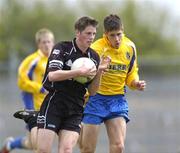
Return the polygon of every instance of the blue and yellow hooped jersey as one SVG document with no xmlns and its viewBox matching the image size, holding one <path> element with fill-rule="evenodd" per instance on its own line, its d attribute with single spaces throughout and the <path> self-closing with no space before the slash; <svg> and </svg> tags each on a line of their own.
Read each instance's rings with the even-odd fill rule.
<svg viewBox="0 0 180 153">
<path fill-rule="evenodd" d="M 45 90 L 42 85 L 42 81 L 44 76 L 46 66 L 48 58 L 39 50 L 34 53 L 26 57 L 22 62 L 19 67 L 18 72 L 18 86 L 21 90 L 22 92 L 22 96 L 24 104 L 26 109 L 32 109 L 39 110 L 45 96 Z"/>
<path fill-rule="evenodd" d="M 126 85 L 132 88 L 130 83 L 134 80 L 138 80 L 139 78 L 138 73 L 138 69 L 136 59 L 137 61 L 136 53 L 136 49 L 134 43 L 127 38 L 128 37 L 123 36 L 120 47 L 118 49 L 112 48 L 110 44 L 105 35 L 104 34 L 103 38 L 99 39 L 92 44 L 91 47 L 92 48 L 101 56 L 110 56 L 111 58 L 111 63 L 110 63 L 108 72 L 105 72 L 102 77 L 100 86 L 98 92 L 99 94 L 106 95 L 111 95 L 124 94 L 125 92 L 125 87 Z"/>
</svg>

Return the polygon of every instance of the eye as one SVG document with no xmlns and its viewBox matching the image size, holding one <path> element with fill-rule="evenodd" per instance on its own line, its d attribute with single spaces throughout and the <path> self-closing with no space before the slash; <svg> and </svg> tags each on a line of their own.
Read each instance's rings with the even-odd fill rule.
<svg viewBox="0 0 180 153">
<path fill-rule="evenodd" d="M 122 33 L 118 33 L 117 36 L 120 37 L 122 36 Z"/>
<path fill-rule="evenodd" d="M 111 37 L 115 37 L 115 34 L 110 34 Z"/>
</svg>

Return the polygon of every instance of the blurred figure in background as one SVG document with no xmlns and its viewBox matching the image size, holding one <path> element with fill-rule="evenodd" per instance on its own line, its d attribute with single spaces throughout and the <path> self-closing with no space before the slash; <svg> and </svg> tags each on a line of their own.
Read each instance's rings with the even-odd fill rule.
<svg viewBox="0 0 180 153">
<path fill-rule="evenodd" d="M 26 57 L 22 62 L 19 67 L 18 72 L 18 86 L 22 92 L 22 97 L 24 104 L 24 108 L 28 110 L 39 110 L 42 103 L 47 93 L 47 91 L 43 88 L 42 83 L 47 63 L 48 57 L 54 45 L 54 34 L 48 29 L 43 28 L 38 31 L 37 32 L 35 36 L 36 43 L 38 48 L 37 51 Z M 7 138 L 3 147 L 0 152 L 1 153 L 8 153 L 14 149 L 18 148 L 19 149 L 31 149 L 35 150 L 36 149 L 37 139 L 36 141 L 37 135 L 37 127 L 36 120 L 29 120 L 27 126 L 29 132 L 28 132 L 27 136 L 22 136 L 14 138 L 12 137 Z"/>
<path fill-rule="evenodd" d="M 120 18 L 116 15 L 110 15 L 104 18 L 104 34 L 102 38 L 94 42 L 90 47 L 98 53 L 100 57 L 105 56 L 111 56 L 111 62 L 109 66 L 109 70 L 102 75 L 100 86 L 95 96 L 90 96 L 84 111 L 83 123 L 83 127 L 81 132 L 81 136 L 80 145 L 81 153 L 94 153 L 95 151 L 100 124 L 104 122 L 107 132 L 109 140 L 109 153 L 122 153 L 124 149 L 124 143 L 126 135 L 126 124 L 129 120 L 128 113 L 128 104 L 125 95 L 126 90 L 125 87 L 126 85 L 132 89 L 136 89 L 141 91 L 145 89 L 146 83 L 144 80 L 139 80 L 138 69 L 137 64 L 136 49 L 134 43 L 124 36 L 123 31 L 123 26 Z"/>
</svg>

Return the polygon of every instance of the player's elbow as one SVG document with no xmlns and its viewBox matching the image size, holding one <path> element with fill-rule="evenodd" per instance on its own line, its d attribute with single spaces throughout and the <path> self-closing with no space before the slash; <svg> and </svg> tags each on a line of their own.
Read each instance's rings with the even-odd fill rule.
<svg viewBox="0 0 180 153">
<path fill-rule="evenodd" d="M 88 92 L 90 96 L 94 96 L 96 94 L 97 90 L 91 89 L 89 90 L 88 91 Z"/>
<path fill-rule="evenodd" d="M 49 81 L 53 82 L 54 80 L 55 82 L 56 76 L 53 72 L 49 72 L 48 75 L 48 77 Z"/>
<path fill-rule="evenodd" d="M 95 92 L 90 92 L 89 95 L 91 96 L 93 96 L 97 93 Z"/>
</svg>

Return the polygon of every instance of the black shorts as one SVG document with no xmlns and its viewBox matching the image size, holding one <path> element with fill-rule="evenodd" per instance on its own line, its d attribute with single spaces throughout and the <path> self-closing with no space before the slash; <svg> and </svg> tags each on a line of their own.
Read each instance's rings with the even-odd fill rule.
<svg viewBox="0 0 180 153">
<path fill-rule="evenodd" d="M 80 129 L 81 127 L 80 125 L 82 120 L 83 112 L 83 107 L 74 102 L 76 99 L 76 97 L 74 97 L 68 96 L 60 92 L 52 92 L 54 93 L 49 93 L 45 98 L 38 115 L 37 122 L 38 128 L 50 129 L 58 134 L 60 130 L 64 130 L 62 129 L 73 131 L 80 133 Z"/>
</svg>

